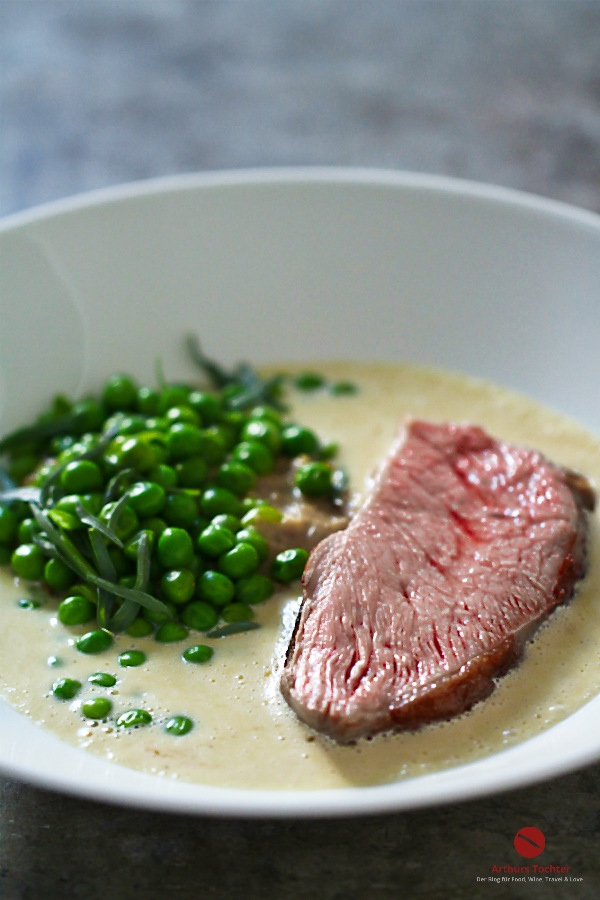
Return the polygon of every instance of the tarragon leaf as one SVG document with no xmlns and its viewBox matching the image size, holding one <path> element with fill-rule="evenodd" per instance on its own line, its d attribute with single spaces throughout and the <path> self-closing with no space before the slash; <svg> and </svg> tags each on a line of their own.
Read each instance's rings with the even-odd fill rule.
<svg viewBox="0 0 600 900">
<path fill-rule="evenodd" d="M 41 489 L 39 487 L 31 486 L 24 486 L 20 487 L 13 487 L 0 491 L 0 501 L 22 501 L 30 503 L 33 502 L 39 502 L 41 493 Z"/>
<path fill-rule="evenodd" d="M 245 622 L 236 622 L 228 623 L 224 625 L 215 627 L 205 634 L 207 638 L 219 638 L 256 629 L 260 627 L 258 623 L 254 621 L 247 621 Z"/>
</svg>

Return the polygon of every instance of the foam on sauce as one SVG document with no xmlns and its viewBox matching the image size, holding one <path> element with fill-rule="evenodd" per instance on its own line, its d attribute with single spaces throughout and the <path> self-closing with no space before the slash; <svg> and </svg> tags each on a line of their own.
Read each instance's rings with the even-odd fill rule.
<svg viewBox="0 0 600 900">
<path fill-rule="evenodd" d="M 46 599 L 38 610 L 24 610 L 17 605 L 25 590 L 2 573 L 0 587 L 0 694 L 5 700 L 41 726 L 89 752 L 148 773 L 219 786 L 270 789 L 315 789 L 377 784 L 443 769 L 491 754 L 539 733 L 572 713 L 600 691 L 600 529 L 595 515 L 590 522 L 590 565 L 573 601 L 553 614 L 528 647 L 523 663 L 502 679 L 493 695 L 459 718 L 414 732 L 364 741 L 352 747 L 341 747 L 318 735 L 299 722 L 278 693 L 278 674 L 299 603 L 298 591 L 285 591 L 256 609 L 261 629 L 212 641 L 217 652 L 208 665 L 185 664 L 180 656 L 188 645 L 211 642 L 193 631 L 185 642 L 169 645 L 120 635 L 110 650 L 95 657 L 77 652 L 73 641 L 89 627 L 65 628 L 56 621 L 56 602 Z M 323 392 L 293 395 L 294 418 L 316 429 L 324 439 L 338 441 L 355 490 L 363 492 L 373 469 L 388 450 L 405 416 L 478 423 L 497 437 L 541 450 L 552 460 L 585 473 L 596 490 L 600 484 L 600 441 L 576 423 L 506 390 L 468 378 L 416 367 L 329 364 L 318 369 L 334 379 L 350 379 L 361 385 L 356 395 L 332 397 Z M 115 705 L 109 722 L 95 724 L 84 718 L 78 708 L 90 696 L 109 696 Z M 119 713 L 134 706 L 146 709 L 155 717 L 153 726 L 118 732 L 113 723 Z M 79 679 L 85 686 L 74 701 L 60 701 L 51 694 L 53 681 L 64 676 Z M 196 727 L 185 736 L 174 737 L 164 732 L 164 721 L 176 713 L 192 717 Z M 118 654 L 133 647 L 146 651 L 148 661 L 139 668 L 120 668 Z M 113 689 L 90 686 L 86 677 L 98 671 L 108 671 L 119 679 Z"/>
</svg>

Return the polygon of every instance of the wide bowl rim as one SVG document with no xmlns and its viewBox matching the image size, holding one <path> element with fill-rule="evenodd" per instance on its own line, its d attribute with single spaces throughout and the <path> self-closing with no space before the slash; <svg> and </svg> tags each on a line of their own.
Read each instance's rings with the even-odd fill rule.
<svg viewBox="0 0 600 900">
<path fill-rule="evenodd" d="M 79 777 L 41 770 L 37 771 L 13 756 L 1 762 L 5 774 L 45 788 L 90 799 L 150 810 L 219 816 L 312 818 L 334 816 L 389 813 L 475 799 L 531 785 L 566 773 L 599 759 L 600 748 L 575 748 L 569 759 L 556 759 L 539 769 L 539 760 L 512 773 L 510 765 L 501 765 L 502 775 L 495 781 L 475 778 L 467 787 L 459 776 L 462 770 L 477 771 L 477 763 L 451 770 L 457 775 L 457 785 L 446 782 L 444 789 L 428 793 L 416 786 L 417 780 L 422 788 L 436 776 L 426 776 L 406 782 L 399 782 L 371 787 L 308 791 L 241 790 L 190 785 L 188 795 L 182 789 L 171 795 L 164 784 L 158 791 L 130 790 L 123 779 L 108 786 L 88 783 Z M 561 201 L 506 187 L 442 175 L 382 168 L 326 166 L 295 166 L 231 169 L 185 173 L 129 182 L 84 192 L 9 214 L 0 219 L 0 235 L 90 208 L 167 193 L 249 186 L 329 185 L 370 186 L 458 197 L 533 214 L 545 219 L 581 227 L 600 236 L 600 214 Z M 496 755 L 499 760 L 509 760 L 514 752 L 512 748 Z M 152 776 L 141 776 L 144 785 L 158 781 Z"/>
<path fill-rule="evenodd" d="M 466 197 L 481 201 L 498 203 L 554 216 L 600 230 L 600 213 L 563 201 L 516 188 L 458 177 L 416 171 L 371 167 L 347 166 L 273 166 L 265 167 L 195 171 L 129 181 L 76 193 L 41 203 L 0 217 L 0 233 L 91 207 L 158 194 L 195 189 L 249 186 L 316 184 L 338 184 L 397 187 Z"/>
</svg>

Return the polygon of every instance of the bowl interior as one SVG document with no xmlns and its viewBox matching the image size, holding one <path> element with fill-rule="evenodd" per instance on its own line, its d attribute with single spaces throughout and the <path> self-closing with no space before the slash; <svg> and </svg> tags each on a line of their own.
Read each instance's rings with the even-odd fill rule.
<svg viewBox="0 0 600 900">
<path fill-rule="evenodd" d="M 181 179 L 79 201 L 11 222 L 1 236 L 2 320 L 0 364 L 3 380 L 0 414 L 7 426 L 51 385 L 86 390 L 109 372 L 129 368 L 150 379 L 159 357 L 168 376 L 186 374 L 181 336 L 194 331 L 208 352 L 226 361 L 342 358 L 405 359 L 468 371 L 525 391 L 596 426 L 600 424 L 592 388 L 596 373 L 600 273 L 599 232 L 597 218 L 519 196 L 436 179 L 297 173 L 290 175 Z"/>
<path fill-rule="evenodd" d="M 600 220 L 591 214 L 509 192 L 423 176 L 371 172 L 312 170 L 191 176 L 104 192 L 10 218 L 0 231 L 0 422 L 3 431 L 23 423 L 55 392 L 79 393 L 94 388 L 112 371 L 129 371 L 152 382 L 158 359 L 168 379 L 194 374 L 181 349 L 184 335 L 194 332 L 208 354 L 228 363 L 242 359 L 266 362 L 331 358 L 405 360 L 461 370 L 516 388 L 600 431 L 600 405 L 597 400 L 600 262 Z M 598 756 L 600 746 L 597 710 L 597 699 L 574 718 L 577 739 L 560 725 L 535 740 L 501 755 L 509 763 L 484 761 L 468 768 L 386 788 L 341 792 L 328 798 L 260 796 L 162 784 L 92 760 L 67 766 L 52 737 L 36 732 L 36 754 L 23 753 L 19 735 L 6 738 L 0 757 L 9 771 L 66 789 L 111 799 L 176 809 L 307 814 L 411 806 L 511 786 Z M 105 788 L 94 791 L 83 768 L 101 772 Z M 40 766 L 40 745 L 46 745 L 46 761 Z M 11 721 L 17 715 L 7 709 L 1 715 Z M 32 726 L 25 724 L 25 741 L 28 745 Z"/>
</svg>

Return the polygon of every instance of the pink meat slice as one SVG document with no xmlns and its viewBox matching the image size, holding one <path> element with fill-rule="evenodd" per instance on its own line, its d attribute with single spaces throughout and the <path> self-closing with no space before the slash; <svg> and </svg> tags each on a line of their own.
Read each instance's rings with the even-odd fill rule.
<svg viewBox="0 0 600 900">
<path fill-rule="evenodd" d="M 368 497 L 347 528 L 324 539 L 311 553 L 303 578 L 304 597 L 281 677 L 281 691 L 292 708 L 305 723 L 343 743 L 384 731 L 410 728 L 462 713 L 491 692 L 495 679 L 517 661 L 528 638 L 550 611 L 571 596 L 586 567 L 587 510 L 593 506 L 593 494 L 586 480 L 547 461 L 539 452 L 498 441 L 476 426 L 412 421 L 380 468 Z"/>
</svg>

